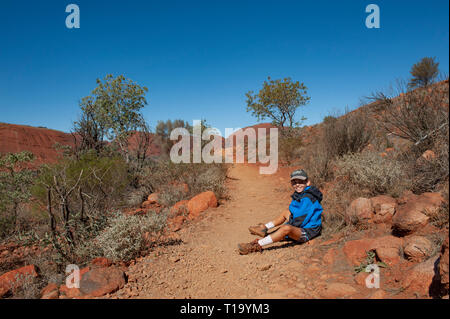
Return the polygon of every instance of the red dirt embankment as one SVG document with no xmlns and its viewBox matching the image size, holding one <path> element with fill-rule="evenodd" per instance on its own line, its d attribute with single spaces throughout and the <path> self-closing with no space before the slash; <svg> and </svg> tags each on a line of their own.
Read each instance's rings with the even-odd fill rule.
<svg viewBox="0 0 450 319">
<path fill-rule="evenodd" d="M 53 147 L 57 143 L 72 146 L 74 145 L 74 139 L 71 134 L 45 128 L 41 128 L 23 125 L 0 123 L 0 154 L 9 153 L 15 153 L 23 151 L 29 151 L 33 153 L 35 157 L 34 165 L 39 165 L 45 163 L 54 162 L 57 160 L 59 152 Z"/>
</svg>

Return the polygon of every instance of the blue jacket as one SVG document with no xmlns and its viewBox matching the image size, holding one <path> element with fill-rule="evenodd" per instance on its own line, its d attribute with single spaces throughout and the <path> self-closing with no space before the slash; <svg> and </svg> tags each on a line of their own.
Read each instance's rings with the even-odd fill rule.
<svg viewBox="0 0 450 319">
<path fill-rule="evenodd" d="M 317 227 L 322 225 L 321 216 L 323 209 L 320 203 L 322 200 L 323 196 L 319 189 L 313 186 L 307 186 L 303 192 L 299 193 L 296 192 L 291 196 L 293 199 L 289 206 L 290 216 L 288 224 L 292 225 L 296 227 L 305 228 L 312 228 Z"/>
</svg>

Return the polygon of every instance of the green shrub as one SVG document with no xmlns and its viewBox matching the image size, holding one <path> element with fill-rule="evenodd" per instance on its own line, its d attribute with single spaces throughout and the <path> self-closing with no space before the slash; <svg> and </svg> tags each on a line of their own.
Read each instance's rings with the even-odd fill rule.
<svg viewBox="0 0 450 319">
<path fill-rule="evenodd" d="M 59 255 L 58 262 L 61 266 L 66 261 L 79 263 L 83 261 L 75 252 L 78 246 L 98 235 L 106 225 L 107 216 L 106 212 L 111 208 L 119 206 L 122 202 L 124 188 L 129 182 L 126 164 L 121 157 L 114 158 L 100 157 L 94 152 L 89 152 L 81 155 L 79 159 L 65 157 L 59 163 L 43 166 L 33 189 L 33 194 L 43 207 L 47 206 L 50 197 L 51 211 L 47 211 L 49 229 L 43 241 L 47 243 L 51 243 Z"/>
<path fill-rule="evenodd" d="M 17 226 L 19 213 L 21 204 L 28 202 L 31 196 L 30 189 L 33 179 L 33 172 L 26 167 L 32 161 L 34 157 L 32 153 L 28 152 L 22 152 L 14 154 L 10 153 L 0 156 L 0 240 L 20 229 Z"/>
</svg>

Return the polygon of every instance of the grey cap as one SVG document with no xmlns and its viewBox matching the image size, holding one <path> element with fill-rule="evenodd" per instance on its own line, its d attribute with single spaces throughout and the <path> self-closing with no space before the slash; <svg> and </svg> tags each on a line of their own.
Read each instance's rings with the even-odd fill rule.
<svg viewBox="0 0 450 319">
<path fill-rule="evenodd" d="M 296 170 L 292 172 L 290 176 L 291 177 L 290 179 L 291 181 L 295 179 L 306 180 L 309 178 L 304 170 Z"/>
</svg>

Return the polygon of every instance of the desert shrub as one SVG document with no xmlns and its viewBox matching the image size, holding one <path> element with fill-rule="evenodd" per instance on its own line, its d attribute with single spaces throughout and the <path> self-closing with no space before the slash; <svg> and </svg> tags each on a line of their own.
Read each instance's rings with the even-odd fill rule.
<svg viewBox="0 0 450 319">
<path fill-rule="evenodd" d="M 109 219 L 108 226 L 105 230 L 90 243 L 86 245 L 82 248 L 87 255 L 94 256 L 103 256 L 114 261 L 128 261 L 138 256 L 145 249 L 146 241 L 143 234 L 147 233 L 154 235 L 161 231 L 165 226 L 167 215 L 167 210 L 160 213 L 150 212 L 144 216 L 128 216 L 121 214 L 116 214 Z"/>
<path fill-rule="evenodd" d="M 300 157 L 304 166 L 313 182 L 319 187 L 329 180 L 333 179 L 335 167 L 334 160 L 338 157 L 346 154 L 359 152 L 367 146 L 373 135 L 374 130 L 372 121 L 366 113 L 361 111 L 352 112 L 348 112 L 341 116 L 326 116 L 322 125 L 322 131 L 311 144 L 306 147 L 302 148 Z"/>
<path fill-rule="evenodd" d="M 343 230 L 346 226 L 345 215 L 339 212 L 327 212 L 327 213 L 323 215 L 323 227 L 322 234 L 324 237 L 328 237 Z"/>
<path fill-rule="evenodd" d="M 225 184 L 227 169 L 227 164 L 220 164 L 213 163 L 209 164 L 203 163 L 196 163 L 192 164 L 184 163 L 176 164 L 170 161 L 153 161 L 145 169 L 144 178 L 142 181 L 142 187 L 148 191 L 148 193 L 159 192 L 162 199 L 168 206 L 177 201 L 189 198 L 205 191 L 213 191 L 218 199 L 226 197 L 226 189 Z M 189 189 L 189 193 L 184 193 L 176 184 L 186 183 Z"/>
<path fill-rule="evenodd" d="M 366 196 L 366 193 L 358 186 L 348 181 L 348 178 L 338 176 L 335 182 L 326 186 L 326 194 L 323 199 L 322 204 L 324 211 L 322 216 L 323 228 L 322 234 L 326 237 L 342 231 L 346 232 L 350 232 L 358 229 L 359 225 L 357 220 L 352 220 L 350 224 L 347 224 L 346 219 L 346 210 L 350 202 L 359 197 Z"/>
<path fill-rule="evenodd" d="M 432 146 L 434 137 L 448 128 L 449 102 L 449 90 L 448 81 L 440 83 L 424 88 L 419 88 L 412 91 L 408 91 L 405 84 L 399 82 L 396 88 L 389 94 L 378 92 L 371 97 L 382 111 L 375 117 L 379 126 L 385 129 L 386 133 L 406 139 L 414 143 L 422 152 L 428 149 Z"/>
<path fill-rule="evenodd" d="M 362 111 L 354 111 L 352 112 L 346 111 L 346 113 L 340 117 L 330 116 L 327 117 L 323 124 L 324 133 L 323 140 L 326 150 L 329 154 L 329 158 L 332 159 L 345 154 L 360 152 L 369 142 L 373 135 L 373 123 L 367 113 Z"/>
<path fill-rule="evenodd" d="M 26 167 L 34 158 L 33 154 L 29 152 L 21 152 L 14 154 L 10 153 L 0 156 L 0 239 L 2 239 L 16 231 L 21 230 L 18 226 L 18 218 L 21 204 L 28 202 L 31 196 L 30 188 L 32 184 L 34 173 Z"/>
<path fill-rule="evenodd" d="M 99 157 L 94 151 L 83 154 L 79 159 L 72 157 L 62 159 L 59 163 L 43 166 L 33 189 L 33 195 L 40 203 L 41 207 L 49 206 L 47 213 L 49 228 L 42 240 L 45 243 L 51 243 L 58 253 L 57 262 L 61 265 L 66 261 L 78 263 L 82 262 L 75 252 L 77 245 L 81 245 L 97 235 L 106 226 L 107 212 L 110 208 L 115 207 L 121 204 L 123 190 L 128 183 L 128 176 L 127 167 L 122 157 L 115 158 Z"/>
<path fill-rule="evenodd" d="M 302 165 L 303 165 L 308 173 L 309 178 L 315 185 L 319 187 L 323 186 L 325 182 L 331 179 L 333 175 L 332 166 L 332 160 L 329 153 L 327 152 L 323 143 L 319 142 L 318 141 L 317 145 L 313 145 L 303 148 L 302 149 L 300 155 Z"/>
<path fill-rule="evenodd" d="M 369 195 L 388 194 L 396 197 L 400 195 L 403 191 L 409 187 L 409 182 L 405 173 L 405 167 L 403 163 L 391 157 L 382 157 L 376 152 L 365 151 L 367 152 L 348 154 L 341 157 L 336 161 L 338 176 L 348 176 L 350 182 L 368 191 Z"/>
<path fill-rule="evenodd" d="M 302 144 L 301 133 L 300 128 L 291 128 L 287 127 L 282 129 L 279 141 L 279 151 L 282 159 L 284 159 L 288 164 L 292 164 L 297 159 L 300 157 L 300 151 Z"/>
<path fill-rule="evenodd" d="M 196 164 L 190 165 L 189 163 L 186 167 L 185 174 L 182 178 L 182 182 L 185 182 L 189 187 L 189 196 L 194 196 L 202 192 L 209 191 L 213 191 L 215 194 L 217 199 L 226 198 L 227 194 L 225 184 L 227 170 L 227 166 L 224 164 Z"/>
<path fill-rule="evenodd" d="M 444 132 L 436 136 L 432 141 L 433 145 L 431 149 L 434 155 L 427 158 L 422 157 L 418 151 L 411 151 L 410 162 L 412 167 L 411 172 L 413 175 L 412 191 L 416 193 L 430 192 L 435 191 L 440 187 L 442 183 L 448 182 L 449 172 L 449 144 L 448 127 Z"/>
<path fill-rule="evenodd" d="M 184 188 L 182 185 L 166 184 L 168 185 L 163 185 L 159 190 L 158 202 L 162 205 L 166 207 L 168 207 L 172 206 L 178 202 L 185 199 L 189 198 L 188 193 L 186 193 Z"/>
</svg>

